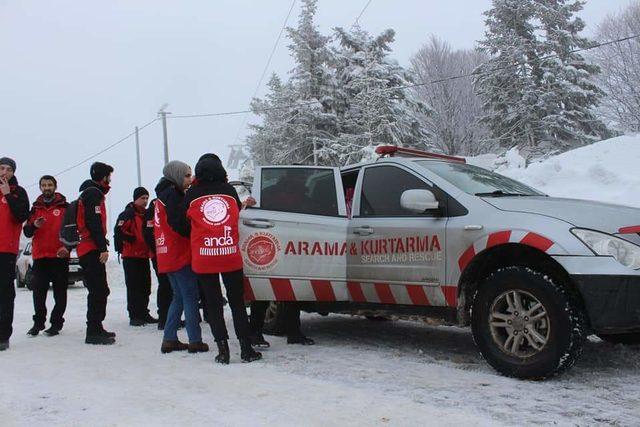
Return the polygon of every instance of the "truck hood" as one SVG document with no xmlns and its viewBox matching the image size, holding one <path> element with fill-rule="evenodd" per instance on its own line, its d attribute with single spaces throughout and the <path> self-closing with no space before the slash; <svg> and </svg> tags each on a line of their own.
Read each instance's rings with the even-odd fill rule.
<svg viewBox="0 0 640 427">
<path fill-rule="evenodd" d="M 614 234 L 618 233 L 621 228 L 640 225 L 640 209 L 624 206 L 584 200 L 537 196 L 535 197 L 482 197 L 484 201 L 501 210 L 515 212 L 520 212 L 543 215 L 565 221 L 577 227 L 587 228 Z"/>
</svg>

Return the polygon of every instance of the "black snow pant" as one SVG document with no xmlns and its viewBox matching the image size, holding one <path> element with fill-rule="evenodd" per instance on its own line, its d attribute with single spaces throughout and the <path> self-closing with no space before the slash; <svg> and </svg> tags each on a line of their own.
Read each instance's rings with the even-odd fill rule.
<svg viewBox="0 0 640 427">
<path fill-rule="evenodd" d="M 16 295 L 14 282 L 15 278 L 17 255 L 10 253 L 0 253 L 0 341 L 8 341 L 12 334 L 13 330 L 12 326 L 14 314 L 14 304 Z"/>
<path fill-rule="evenodd" d="M 299 306 L 295 303 L 290 302 L 283 305 L 283 318 L 286 335 L 290 338 L 298 337 L 302 335 L 301 329 L 300 312 Z M 262 334 L 264 326 L 266 313 L 270 303 L 269 301 L 255 301 L 251 303 L 250 330 L 253 335 Z"/>
<path fill-rule="evenodd" d="M 125 281 L 127 292 L 127 308 L 130 320 L 136 319 L 143 320 L 149 316 L 149 310 L 148 308 L 151 291 L 151 278 L 149 258 L 131 258 L 127 257 L 122 259 L 123 266 L 125 277 Z"/>
<path fill-rule="evenodd" d="M 161 326 L 165 325 L 169 308 L 173 297 L 173 293 L 169 279 L 167 275 L 158 272 L 157 259 L 153 257 L 152 261 L 153 267 L 155 271 L 158 283 L 157 294 L 157 302 L 159 322 Z"/>
<path fill-rule="evenodd" d="M 205 296 L 207 311 L 208 309 L 208 321 L 216 342 L 228 340 L 229 338 L 224 318 L 223 309 L 223 299 L 220 282 L 220 274 L 199 274 L 198 278 Z M 249 324 L 244 299 L 243 269 L 222 274 L 222 278 L 226 291 L 227 298 L 232 314 L 236 337 L 240 340 L 249 338 Z"/>
<path fill-rule="evenodd" d="M 102 331 L 103 327 L 102 323 L 106 316 L 106 309 L 108 297 L 110 293 L 107 280 L 106 270 L 106 266 L 99 261 L 99 252 L 95 250 L 80 257 L 80 263 L 84 271 L 86 286 L 88 290 L 87 303 L 87 335 L 96 335 Z"/>
<path fill-rule="evenodd" d="M 46 301 L 50 282 L 53 289 L 54 303 L 54 307 L 51 313 L 50 323 L 54 327 L 61 329 L 64 323 L 64 315 L 67 304 L 67 293 L 68 283 L 69 261 L 65 258 L 41 258 L 33 261 L 33 293 L 34 314 L 33 319 L 35 325 L 44 327 L 47 315 L 47 310 Z"/>
</svg>

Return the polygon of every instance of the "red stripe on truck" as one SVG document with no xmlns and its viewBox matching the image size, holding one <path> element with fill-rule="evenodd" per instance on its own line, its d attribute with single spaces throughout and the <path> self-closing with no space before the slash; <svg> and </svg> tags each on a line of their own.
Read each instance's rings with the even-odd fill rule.
<svg viewBox="0 0 640 427">
<path fill-rule="evenodd" d="M 286 279 L 281 279 L 271 278 L 270 282 L 276 301 L 296 301 L 296 299 L 290 280 Z"/>
<path fill-rule="evenodd" d="M 311 280 L 311 284 L 317 301 L 336 301 L 335 293 L 334 292 L 330 281 L 324 280 Z"/>
</svg>

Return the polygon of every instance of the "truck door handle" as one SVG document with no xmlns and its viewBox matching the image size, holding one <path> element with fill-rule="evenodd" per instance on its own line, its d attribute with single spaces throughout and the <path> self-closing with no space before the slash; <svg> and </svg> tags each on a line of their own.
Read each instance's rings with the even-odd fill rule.
<svg viewBox="0 0 640 427">
<path fill-rule="evenodd" d="M 258 228 L 272 228 L 275 226 L 274 225 L 271 221 L 263 219 L 256 219 L 250 220 L 246 219 L 248 220 L 243 220 L 243 224 L 249 227 Z"/>
<path fill-rule="evenodd" d="M 353 232 L 354 234 L 362 236 L 367 236 L 373 234 L 374 232 L 373 228 L 372 228 L 369 226 L 362 226 L 364 227 L 359 227 L 354 229 Z"/>
</svg>

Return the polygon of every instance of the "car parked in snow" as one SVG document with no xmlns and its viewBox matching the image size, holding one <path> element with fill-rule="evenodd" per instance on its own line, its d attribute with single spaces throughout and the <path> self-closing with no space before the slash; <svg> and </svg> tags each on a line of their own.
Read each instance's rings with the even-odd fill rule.
<svg viewBox="0 0 640 427">
<path fill-rule="evenodd" d="M 21 288 L 27 287 L 30 291 L 32 288 L 33 272 L 32 243 L 28 242 L 20 252 L 16 264 L 16 287 Z M 75 250 L 72 250 L 69 262 L 69 273 L 68 280 L 70 286 L 78 282 L 82 282 L 84 286 L 84 274 Z"/>
<path fill-rule="evenodd" d="M 546 378 L 570 368 L 580 356 L 586 336 L 593 333 L 610 342 L 640 343 L 640 209 L 587 201 L 554 198 L 507 177 L 468 164 L 461 158 L 392 147 L 379 147 L 379 160 L 340 168 L 313 166 L 266 166 L 257 168 L 251 192 L 258 205 L 242 212 L 240 244 L 245 263 L 247 299 L 273 301 L 272 320 L 278 320 L 280 306 L 295 303 L 308 312 L 361 314 L 371 316 L 419 316 L 444 319 L 448 323 L 471 327 L 474 340 L 487 362 L 502 374 L 522 378 Z"/>
</svg>

